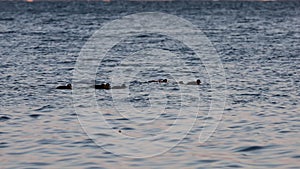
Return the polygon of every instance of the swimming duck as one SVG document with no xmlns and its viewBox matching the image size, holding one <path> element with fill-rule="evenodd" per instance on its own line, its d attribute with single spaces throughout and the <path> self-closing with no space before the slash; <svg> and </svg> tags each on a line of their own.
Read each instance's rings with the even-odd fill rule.
<svg viewBox="0 0 300 169">
<path fill-rule="evenodd" d="M 72 89 L 72 85 L 68 83 L 66 86 L 59 86 L 55 88 L 57 89 L 70 89 L 68 90 Z"/>
<path fill-rule="evenodd" d="M 158 82 L 161 83 L 167 83 L 168 82 L 167 79 L 159 79 Z"/>
<path fill-rule="evenodd" d="M 112 89 L 125 89 L 126 87 L 125 83 L 124 85 L 123 83 L 122 86 L 114 86 L 110 88 Z"/>
<path fill-rule="evenodd" d="M 150 83 L 155 82 L 162 83 L 167 83 L 168 82 L 167 79 L 160 79 L 158 80 L 151 80 L 147 82 Z"/>
<path fill-rule="evenodd" d="M 111 87 L 109 83 L 105 83 L 100 85 L 95 85 L 95 87 L 94 85 L 95 89 L 104 89 L 108 90 L 112 88 Z"/>
<path fill-rule="evenodd" d="M 197 80 L 192 82 L 189 82 L 185 85 L 200 85 L 201 83 L 201 82 L 198 78 Z"/>
</svg>

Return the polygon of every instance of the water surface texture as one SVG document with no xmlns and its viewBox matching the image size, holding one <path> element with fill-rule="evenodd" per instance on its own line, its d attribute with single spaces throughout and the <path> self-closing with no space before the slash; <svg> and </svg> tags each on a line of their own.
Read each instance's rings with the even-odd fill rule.
<svg viewBox="0 0 300 169">
<path fill-rule="evenodd" d="M 300 2 L 295 2 L 128 2 L 71 2 L 0 2 L 0 153 L 0 168 L 299 168 L 300 164 L 300 121 L 299 117 L 300 75 Z M 80 51 L 89 38 L 105 23 L 137 12 L 161 12 L 177 16 L 189 21 L 200 29 L 210 40 L 221 60 L 226 76 L 226 104 L 222 119 L 214 133 L 206 142 L 200 143 L 198 138 L 203 128 L 203 121 L 214 120 L 206 117 L 212 100 L 211 80 L 202 61 L 187 46 L 167 36 L 148 33 L 124 39 L 107 53 L 106 57 L 100 62 L 95 75 L 95 83 L 109 82 L 113 85 L 126 85 L 128 89 L 108 90 L 96 90 L 93 95 L 98 107 L 94 108 L 84 90 L 82 94 L 87 100 L 74 104 L 72 90 L 55 90 L 56 86 L 72 83 L 76 62 Z M 151 140 L 160 142 L 157 146 L 149 147 L 144 146 L 145 150 L 161 150 L 180 141 L 178 145 L 166 152 L 150 158 L 136 158 L 124 157 L 125 151 L 119 147 L 122 141 L 113 141 L 116 134 L 131 137 L 124 137 L 124 141 L 131 138 L 149 138 L 162 133 L 166 134 Z M 95 135 L 101 146 L 89 137 L 82 128 L 76 112 L 78 108 L 87 112 L 94 112 L 96 117 L 102 114 L 112 129 L 108 130 L 89 114 L 85 115 L 82 111 L 79 115 L 93 127 Z M 184 133 L 167 133 L 167 129 L 179 118 L 186 120 L 194 117 L 197 121 L 183 140 L 172 139 Z M 182 87 L 175 82 L 179 80 L 191 81 L 199 77 L 204 84 L 198 86 Z M 138 82 L 166 78 L 170 80 L 169 84 L 145 83 Z M 114 80 L 110 78 L 119 71 L 125 75 Z M 113 140 L 108 144 L 101 144 L 101 138 Z M 199 93 L 197 98 L 192 95 L 180 96 L 179 92 L 184 94 Z M 181 68 L 182 62 L 188 63 L 190 69 Z M 199 113 L 197 117 L 192 113 L 196 107 Z M 178 127 L 185 127 L 190 124 L 178 123 Z M 135 148 L 134 145 L 128 145 L 128 149 Z M 144 153 L 139 150 L 134 150 L 137 154 Z M 119 155 L 111 153 L 120 150 Z M 182 110 L 182 116 L 177 115 Z M 120 95 L 114 98 L 114 94 Z"/>
</svg>

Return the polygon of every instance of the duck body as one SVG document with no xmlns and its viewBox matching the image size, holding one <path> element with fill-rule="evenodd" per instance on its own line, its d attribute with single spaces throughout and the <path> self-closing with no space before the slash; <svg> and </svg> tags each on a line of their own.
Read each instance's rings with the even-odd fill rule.
<svg viewBox="0 0 300 169">
<path fill-rule="evenodd" d="M 159 82 L 156 80 L 151 80 L 149 81 L 148 82 L 148 83 Z"/>
<path fill-rule="evenodd" d="M 157 82 L 160 83 L 167 83 L 169 81 L 166 79 L 160 79 L 158 80 L 151 80 L 147 82 L 150 83 Z"/>
<path fill-rule="evenodd" d="M 200 85 L 201 83 L 201 82 L 198 78 L 197 80 L 192 82 L 189 82 L 185 85 Z"/>
<path fill-rule="evenodd" d="M 95 85 L 95 87 L 94 85 L 95 89 L 104 89 L 108 90 L 112 88 L 111 87 L 109 83 L 105 83 L 100 85 Z"/>
<path fill-rule="evenodd" d="M 64 86 L 59 86 L 55 88 L 57 89 L 62 89 L 71 90 L 72 89 L 72 85 L 70 84 L 68 84 Z"/>
</svg>

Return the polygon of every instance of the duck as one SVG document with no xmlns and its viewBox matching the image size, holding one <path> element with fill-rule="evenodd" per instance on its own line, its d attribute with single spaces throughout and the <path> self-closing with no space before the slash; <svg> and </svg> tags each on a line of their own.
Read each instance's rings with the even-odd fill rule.
<svg viewBox="0 0 300 169">
<path fill-rule="evenodd" d="M 127 85 L 123 84 L 120 86 L 114 86 L 110 88 L 112 89 L 125 89 L 127 87 L 125 86 Z"/>
<path fill-rule="evenodd" d="M 198 78 L 197 80 L 192 82 L 189 82 L 185 85 L 200 85 L 201 83 L 201 82 Z"/>
<path fill-rule="evenodd" d="M 147 82 L 150 83 L 155 82 L 162 83 L 167 83 L 169 81 L 166 79 L 160 79 L 158 80 L 151 80 Z"/>
<path fill-rule="evenodd" d="M 57 89 L 66 89 L 71 90 L 72 88 L 72 86 L 69 82 L 68 84 L 64 86 L 59 86 L 55 88 Z"/>
<path fill-rule="evenodd" d="M 161 83 L 167 83 L 169 81 L 166 79 L 159 79 L 158 82 Z"/>
<path fill-rule="evenodd" d="M 111 87 L 109 83 L 105 83 L 100 85 L 95 85 L 95 87 L 94 85 L 95 89 L 104 89 L 108 90 L 112 88 Z"/>
</svg>

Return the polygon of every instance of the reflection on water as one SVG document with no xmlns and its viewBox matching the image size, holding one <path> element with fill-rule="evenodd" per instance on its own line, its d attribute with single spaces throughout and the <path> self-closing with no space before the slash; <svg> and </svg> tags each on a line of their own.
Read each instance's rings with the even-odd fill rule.
<svg viewBox="0 0 300 169">
<path fill-rule="evenodd" d="M 238 167 L 251 168 L 297 168 L 299 164 L 299 88 L 300 84 L 299 73 L 299 2 L 284 3 L 232 2 L 225 3 L 167 2 L 114 2 L 110 3 L 94 2 L 46 3 L 0 2 L 1 13 L 0 18 L 1 53 L 0 62 L 0 94 L 1 98 L 0 121 L 0 133 L 1 165 L 5 168 L 45 167 L 52 168 L 68 167 L 89 168 L 115 168 L 121 166 L 125 168 L 202 168 Z M 108 81 L 115 85 L 125 83 L 128 88 L 117 90 L 94 90 L 97 109 L 92 109 L 89 101 L 78 106 L 84 110 L 95 112 L 95 117 L 99 117 L 99 109 L 113 130 L 104 130 L 102 124 L 97 124 L 97 119 L 86 115 L 86 120 L 95 125 L 98 138 L 106 139 L 115 135 L 141 138 L 150 137 L 147 133 L 157 135 L 174 124 L 179 107 L 190 108 L 194 106 L 186 106 L 184 101 L 190 104 L 199 104 L 199 113 L 194 126 L 180 144 L 162 155 L 143 159 L 125 158 L 104 150 L 108 147 L 117 150 L 121 143 L 115 142 L 99 147 L 86 134 L 81 127 L 73 104 L 72 91 L 64 90 L 55 90 L 56 86 L 71 82 L 75 63 L 81 48 L 89 37 L 105 22 L 130 14 L 145 11 L 160 11 L 181 16 L 199 27 L 209 37 L 220 56 L 226 73 L 227 83 L 227 100 L 223 118 L 213 136 L 206 143 L 199 143 L 199 135 L 203 128 L 203 122 L 212 120 L 206 117 L 211 99 L 210 79 L 201 60 L 195 59 L 190 51 L 179 46 L 167 37 L 157 35 L 133 37 L 125 40 L 108 53 L 109 57 L 101 62 L 96 78 L 96 83 Z M 181 61 L 173 58 L 182 50 L 186 59 L 195 70 L 179 70 L 183 72 L 199 72 L 203 85 L 183 88 L 174 82 L 179 79 L 190 81 L 195 79 L 186 77 L 174 78 L 169 73 L 177 74 Z M 147 44 L 155 44 L 165 51 L 160 58 L 148 55 L 147 51 L 140 51 L 129 57 L 119 57 L 143 47 L 143 42 Z M 167 77 L 173 83 L 163 84 L 135 84 L 134 80 L 143 81 Z M 195 91 L 199 92 L 199 97 L 188 97 L 184 100 L 178 95 L 178 91 L 187 94 Z M 178 141 L 162 135 L 158 139 L 163 141 L 162 146 Z M 113 71 L 126 72 L 124 76 L 114 75 L 115 79 L 111 79 Z M 195 115 L 183 112 L 183 119 Z M 170 63 L 162 68 L 158 67 L 161 62 Z M 113 67 L 117 61 L 121 61 L 117 69 Z M 161 147 L 144 147 L 153 150 Z M 161 111 L 161 105 L 166 109 Z M 127 112 L 128 107 L 133 111 Z M 134 144 L 127 147 L 134 148 Z"/>
</svg>

